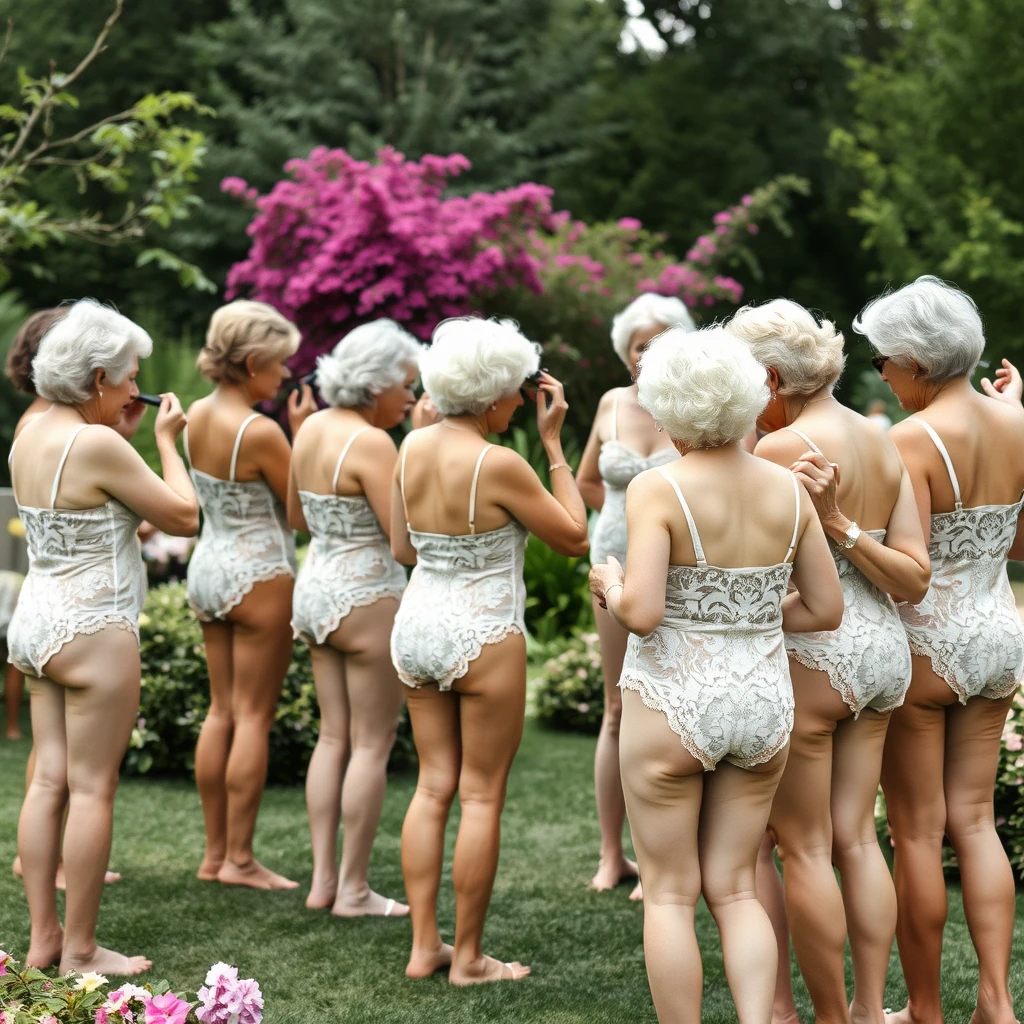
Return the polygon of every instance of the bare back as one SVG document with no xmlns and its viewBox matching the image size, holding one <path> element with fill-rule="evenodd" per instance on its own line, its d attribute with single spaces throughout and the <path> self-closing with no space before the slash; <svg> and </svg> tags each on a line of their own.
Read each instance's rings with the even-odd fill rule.
<svg viewBox="0 0 1024 1024">
<path fill-rule="evenodd" d="M 335 494 L 354 497 L 365 494 L 364 476 L 373 470 L 380 443 L 386 438 L 393 452 L 394 446 L 384 431 L 370 426 L 360 414 L 350 409 L 331 408 L 315 413 L 306 420 L 294 443 L 292 457 L 292 470 L 298 489 L 315 494 Z M 385 483 L 389 486 L 391 465 L 386 465 Z M 372 444 L 367 435 L 371 430 L 374 435 Z"/>
<path fill-rule="evenodd" d="M 198 471 L 221 480 L 230 480 L 232 459 L 238 434 L 244 422 L 253 414 L 253 410 L 242 403 L 226 399 L 217 392 L 193 403 L 188 410 L 188 426 L 187 430 L 188 452 L 192 466 Z M 247 427 L 238 448 L 234 479 L 240 482 L 250 482 L 265 478 L 260 466 L 259 449 L 271 433 L 281 435 L 280 440 L 284 442 L 283 434 L 277 424 L 265 416 L 261 416 Z"/>
</svg>

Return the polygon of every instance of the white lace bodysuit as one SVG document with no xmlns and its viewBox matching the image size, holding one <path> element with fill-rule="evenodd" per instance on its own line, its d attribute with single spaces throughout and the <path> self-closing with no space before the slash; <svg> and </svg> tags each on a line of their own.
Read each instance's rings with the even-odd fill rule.
<svg viewBox="0 0 1024 1024">
<path fill-rule="evenodd" d="M 826 673 L 832 685 L 857 717 L 865 708 L 884 714 L 902 705 L 911 679 L 910 651 L 896 605 L 892 597 L 872 584 L 857 567 L 844 556 L 843 549 L 829 541 L 844 596 L 844 612 L 840 626 L 834 631 L 787 634 L 785 641 L 789 655 L 806 668 Z M 807 435 L 789 426 L 814 452 L 825 456 Z M 881 544 L 886 539 L 886 530 L 863 531 Z"/>
<path fill-rule="evenodd" d="M 366 496 L 342 496 L 335 493 L 343 462 L 356 438 L 370 427 L 355 431 L 344 446 L 335 467 L 330 494 L 298 491 L 311 538 L 307 555 L 297 577 L 294 593 L 292 626 L 296 636 L 311 644 L 322 645 L 354 607 L 370 606 L 385 597 L 400 599 L 407 583 L 405 571 L 392 557 L 389 542 Z"/>
<path fill-rule="evenodd" d="M 187 568 L 187 596 L 190 604 L 199 621 L 210 622 L 225 618 L 258 583 L 284 575 L 296 575 L 294 540 L 284 508 L 265 480 L 241 482 L 235 480 L 238 455 L 245 430 L 261 414 L 255 413 L 242 422 L 235 439 L 228 481 L 197 470 L 192 464 L 186 430 L 184 436 L 185 453 L 189 461 L 191 476 L 203 514 L 202 531 Z"/>
<path fill-rule="evenodd" d="M 647 636 L 630 635 L 619 686 L 639 693 L 646 707 L 662 712 L 687 751 L 711 771 L 724 759 L 744 769 L 766 762 L 787 745 L 794 722 L 794 698 L 782 631 L 782 601 L 787 592 L 799 527 L 800 497 L 798 482 L 793 478 L 796 507 L 794 531 L 785 559 L 777 565 L 743 568 L 708 566 L 694 519 L 678 485 L 664 469 L 658 469 L 674 488 L 690 530 L 696 558 L 696 566 L 669 565 L 668 569 L 665 616 L 660 626 Z"/>
<path fill-rule="evenodd" d="M 111 626 L 132 632 L 138 640 L 138 621 L 146 591 L 146 575 L 137 533 L 141 518 L 113 497 L 102 505 L 86 509 L 57 509 L 55 504 L 65 463 L 76 437 L 88 424 L 82 424 L 69 436 L 53 482 L 49 509 L 17 505 L 25 529 L 30 565 L 8 631 L 9 661 L 29 676 L 42 676 L 49 659 L 73 638 Z M 9 458 L 13 468 L 14 445 Z"/>
<path fill-rule="evenodd" d="M 932 514 L 929 546 L 932 568 L 931 584 L 923 601 L 916 605 L 902 604 L 899 609 L 913 654 L 930 658 L 935 672 L 951 687 L 962 704 L 975 695 L 996 700 L 1013 693 L 1024 674 L 1024 634 L 1006 571 L 1007 556 L 1015 536 L 1024 496 L 1013 505 L 990 505 L 964 509 L 962 504 L 959 483 L 946 447 L 932 427 L 922 419 L 914 419 L 928 432 L 946 464 L 955 497 L 955 511 Z"/>
<path fill-rule="evenodd" d="M 515 520 L 497 529 L 478 534 L 475 530 L 476 493 L 480 467 L 491 446 L 482 449 L 474 470 L 469 503 L 469 534 L 455 535 L 418 532 L 408 526 L 410 540 L 418 556 L 396 617 L 391 642 L 392 658 L 401 681 L 412 688 L 435 682 L 441 690 L 449 690 L 455 680 L 464 676 L 485 645 L 495 643 L 514 633 L 525 635 L 524 553 L 528 532 Z M 403 448 L 400 482 L 402 497 L 405 502 L 405 463 L 409 440 Z"/>
<path fill-rule="evenodd" d="M 617 414 L 619 391 L 613 394 L 611 437 L 600 446 L 599 471 L 605 486 L 605 499 L 593 530 L 591 541 L 591 565 L 605 563 L 610 555 L 624 565 L 627 550 L 626 509 L 626 489 L 631 480 L 642 472 L 666 464 L 680 457 L 674 447 L 659 450 L 645 457 L 617 439 Z"/>
</svg>

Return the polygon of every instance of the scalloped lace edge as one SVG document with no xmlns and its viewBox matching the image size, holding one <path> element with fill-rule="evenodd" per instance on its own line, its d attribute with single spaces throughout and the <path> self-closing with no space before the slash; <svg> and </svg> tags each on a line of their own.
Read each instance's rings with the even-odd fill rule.
<svg viewBox="0 0 1024 1024">
<path fill-rule="evenodd" d="M 252 577 L 242 584 L 239 590 L 234 593 L 227 603 L 222 604 L 216 613 L 212 615 L 204 611 L 200 611 L 190 598 L 189 605 L 199 621 L 209 623 L 226 619 L 229 613 L 241 603 L 252 591 L 257 583 L 267 582 L 280 576 L 288 575 L 295 579 L 296 572 L 288 565 L 279 565 L 270 570 L 266 570 Z"/>
<path fill-rule="evenodd" d="M 480 656 L 484 646 L 499 642 L 511 635 L 525 635 L 523 627 L 517 623 L 511 623 L 497 628 L 480 640 L 472 644 L 467 654 L 460 655 L 455 668 L 437 680 L 420 680 L 410 676 L 396 666 L 397 673 L 403 684 L 412 689 L 417 689 L 435 682 L 441 691 L 450 690 L 453 682 L 466 674 L 470 664 Z"/>
<path fill-rule="evenodd" d="M 95 634 L 108 626 L 114 626 L 124 631 L 133 633 L 137 642 L 140 642 L 138 620 L 118 613 L 107 613 L 99 618 L 67 630 L 60 638 L 47 646 L 39 660 L 39 665 L 30 667 L 37 677 L 42 677 L 46 664 L 68 643 L 80 636 Z M 24 668 L 9 659 L 10 663 L 24 673 Z"/>
<path fill-rule="evenodd" d="M 838 663 L 817 658 L 796 649 L 787 646 L 787 655 L 808 670 L 821 672 L 827 675 L 832 688 L 836 690 L 853 713 L 855 719 L 859 718 L 862 711 L 868 708 L 871 701 L 857 702 L 854 687 L 847 682 L 847 675 Z M 877 713 L 886 714 L 903 705 L 909 688 L 909 682 L 898 700 L 882 708 L 869 708 Z"/>
<path fill-rule="evenodd" d="M 337 630 L 342 620 L 349 615 L 354 608 L 368 607 L 385 598 L 391 597 L 401 601 L 405 588 L 387 587 L 371 591 L 367 591 L 360 597 L 346 601 L 337 608 L 330 618 L 318 625 L 314 634 L 308 634 L 301 630 L 292 622 L 293 638 L 301 640 L 309 645 L 322 646 L 330 634 Z"/>
<path fill-rule="evenodd" d="M 908 631 L 908 641 L 912 654 L 930 659 L 934 673 L 947 684 L 956 695 L 961 704 L 966 704 L 971 697 L 980 696 L 980 693 L 971 695 L 956 677 L 955 666 L 955 656 L 951 656 L 942 651 L 929 650 Z M 1020 685 L 1022 680 L 1018 678 L 1013 680 L 1002 689 L 986 699 L 1002 699 L 1013 693 Z"/>
</svg>

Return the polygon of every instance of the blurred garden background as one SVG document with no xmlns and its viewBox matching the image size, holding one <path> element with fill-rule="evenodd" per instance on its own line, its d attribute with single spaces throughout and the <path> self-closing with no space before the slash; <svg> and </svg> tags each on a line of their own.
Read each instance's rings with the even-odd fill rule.
<svg viewBox="0 0 1024 1024">
<path fill-rule="evenodd" d="M 352 326 L 388 315 L 426 338 L 440 318 L 471 312 L 514 316 L 545 349 L 544 364 L 565 380 L 570 409 L 567 454 L 575 464 L 601 392 L 628 380 L 608 341 L 611 317 L 643 289 L 681 296 L 702 324 L 746 302 L 786 295 L 833 318 L 848 337 L 849 362 L 839 394 L 858 410 L 881 398 L 893 420 L 902 415 L 849 324 L 869 296 L 928 272 L 956 282 L 975 297 L 987 325 L 987 372 L 1003 356 L 1024 359 L 1017 303 L 1024 284 L 1024 27 L 1019 0 L 243 0 L 7 0 L 0 87 L 0 352 L 29 311 L 86 295 L 111 303 L 151 332 L 157 346 L 139 376 L 143 391 L 176 391 L 184 406 L 207 391 L 193 364 L 212 310 L 238 294 L 269 301 L 297 323 L 305 338 L 292 368 L 302 374 Z M 642 974 L 639 912 L 621 900 L 584 890 L 596 838 L 589 767 L 603 700 L 584 560 L 566 559 L 531 541 L 526 568 L 533 718 L 510 794 L 510 833 L 496 894 L 495 933 L 536 935 L 538 962 L 556 941 L 570 951 L 522 1019 L 553 1021 L 654 1019 Z M 127 782 L 115 854 L 130 883 L 112 893 L 109 920 L 129 918 L 133 879 L 145 874 L 174 912 L 211 931 L 219 915 L 255 914 L 238 930 L 238 949 L 261 949 L 252 971 L 278 1005 L 270 1020 L 320 1020 L 325 998 L 342 1020 L 411 1020 L 429 1012 L 449 1020 L 500 1019 L 504 996 L 484 993 L 458 1005 L 430 989 L 410 1016 L 379 1010 L 392 985 L 359 976 L 373 998 L 307 997 L 274 958 L 292 958 L 333 956 L 338 927 L 290 905 L 279 933 L 259 896 L 220 892 L 206 908 L 191 869 L 200 849 L 198 803 L 187 780 L 207 696 L 201 637 L 171 566 L 155 564 L 143 623 L 143 703 L 125 767 Z M 309 863 L 299 784 L 315 739 L 317 712 L 307 651 L 297 644 L 272 742 L 271 781 L 293 787 L 271 792 L 261 828 L 296 878 Z M 997 802 L 1000 827 L 1019 876 L 1024 876 L 1024 706 L 1007 723 Z M 376 859 L 396 885 L 398 823 L 412 787 L 410 736 L 404 723 L 391 763 L 396 774 Z M 23 747 L 5 745 L 0 800 L 0 859 L 12 854 Z M 952 927 L 951 1008 L 970 983 L 969 943 L 960 917 Z M 23 936 L 28 917 L 11 878 L 0 884 L 1 938 Z M 6 449 L 25 401 L 0 378 L 0 447 Z M 152 949 L 146 949 L 183 973 L 229 952 Z M 505 441 L 542 467 L 535 425 L 523 414 Z M 365 923 L 342 940 L 340 956 L 383 941 L 387 925 Z M 140 823 L 156 793 L 167 817 L 154 834 Z M 708 1020 L 730 1020 L 728 1000 L 710 1004 Z M 137 446 L 155 462 L 151 430 L 142 428 Z M 150 941 L 153 921 L 124 940 Z M 900 973 L 893 969 L 893 1004 L 902 998 Z M 554 871 L 538 881 L 537 856 Z"/>
</svg>

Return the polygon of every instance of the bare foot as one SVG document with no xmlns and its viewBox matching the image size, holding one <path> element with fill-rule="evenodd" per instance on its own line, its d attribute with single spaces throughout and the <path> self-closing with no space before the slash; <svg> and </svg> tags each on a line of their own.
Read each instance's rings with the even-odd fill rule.
<svg viewBox="0 0 1024 1024">
<path fill-rule="evenodd" d="M 54 931 L 44 935 L 32 935 L 28 952 L 25 962 L 25 966 L 44 970 L 58 963 L 61 958 L 63 943 L 63 930 L 58 928 Z"/>
<path fill-rule="evenodd" d="M 15 728 L 16 729 L 6 729 L 5 736 L 7 740 L 19 740 L 23 738 L 23 735 L 20 730 Z"/>
<path fill-rule="evenodd" d="M 407 977 L 414 979 L 421 979 L 426 978 L 438 971 L 450 967 L 453 956 L 453 946 L 443 943 L 435 950 L 424 952 L 413 951 L 405 971 Z"/>
<path fill-rule="evenodd" d="M 849 1011 L 851 1024 L 884 1024 L 886 1016 L 882 1006 L 870 1007 L 855 1002 L 850 1004 Z M 792 1021 L 799 1021 L 793 1009 L 793 1018 L 780 1018 L 780 1024 L 788 1024 Z M 775 1020 L 773 1016 L 773 1024 Z"/>
<path fill-rule="evenodd" d="M 369 916 L 402 917 L 409 916 L 409 907 L 392 899 L 385 898 L 367 887 L 363 892 L 356 894 L 345 894 L 339 891 L 331 912 L 335 917 L 356 917 Z"/>
<path fill-rule="evenodd" d="M 642 884 L 639 881 L 631 893 L 629 899 L 635 902 L 642 902 L 643 896 Z"/>
<path fill-rule="evenodd" d="M 609 861 L 603 858 L 599 861 L 598 870 L 589 883 L 589 887 L 596 891 L 607 891 L 616 887 L 626 881 L 638 878 L 638 869 L 636 863 L 622 856 L 618 861 Z"/>
<path fill-rule="evenodd" d="M 780 1009 L 773 1008 L 771 1020 L 771 1024 L 801 1024 L 800 1019 L 795 1007 L 780 1010 Z"/>
<path fill-rule="evenodd" d="M 315 910 L 323 910 L 329 908 L 333 905 L 338 894 L 337 878 L 326 881 L 319 881 L 314 877 L 305 904 L 308 909 Z"/>
<path fill-rule="evenodd" d="M 63 863 L 62 861 L 58 866 L 55 882 L 55 888 L 60 891 L 66 891 L 66 882 Z M 107 870 L 104 877 L 104 885 L 114 884 L 122 880 L 122 875 L 118 872 Z M 15 877 L 22 878 L 23 876 L 20 856 L 15 858 L 12 867 L 12 871 Z"/>
<path fill-rule="evenodd" d="M 1020 1024 L 1015 1015 L 1012 1008 L 1012 1002 L 1001 1009 L 995 1008 L 990 1009 L 977 1006 L 970 1019 L 969 1024 Z"/>
<path fill-rule="evenodd" d="M 97 946 L 90 954 L 78 956 L 65 956 L 61 958 L 59 973 L 64 976 L 69 970 L 79 974 L 94 972 L 106 976 L 134 976 L 149 970 L 152 966 L 151 960 L 141 956 L 128 956 Z"/>
<path fill-rule="evenodd" d="M 205 855 L 197 872 L 197 879 L 204 881 L 217 881 L 219 873 L 224 863 L 223 858 L 218 859 L 212 858 L 208 855 Z"/>
<path fill-rule="evenodd" d="M 217 875 L 217 880 L 223 884 L 245 886 L 261 890 L 289 890 L 298 888 L 298 883 L 276 873 L 263 866 L 254 859 L 242 866 L 226 859 Z"/>
<path fill-rule="evenodd" d="M 526 978 L 533 969 L 517 961 L 505 963 L 487 956 L 481 956 L 476 960 L 458 967 L 453 964 L 449 972 L 449 980 L 452 984 L 460 986 L 501 981 L 517 981 Z"/>
<path fill-rule="evenodd" d="M 909 1004 L 901 1010 L 893 1012 L 887 1009 L 884 1012 L 885 1024 L 935 1024 L 935 1021 L 928 1021 L 924 1018 L 920 1018 L 914 1015 Z M 940 1011 L 937 1021 L 941 1023 L 943 1019 Z"/>
</svg>

